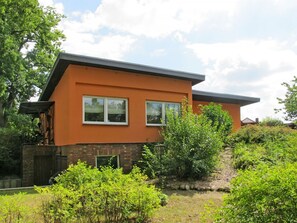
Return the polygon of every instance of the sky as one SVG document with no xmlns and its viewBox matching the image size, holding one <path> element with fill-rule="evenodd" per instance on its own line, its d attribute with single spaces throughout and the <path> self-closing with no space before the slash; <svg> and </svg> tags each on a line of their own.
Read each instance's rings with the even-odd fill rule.
<svg viewBox="0 0 297 223">
<path fill-rule="evenodd" d="M 283 119 L 283 114 L 274 112 L 274 108 L 280 108 L 277 99 L 285 96 L 286 88 L 280 84 L 284 82 L 290 83 L 297 71 L 297 1 L 289 0 L 158 0 L 38 0 L 42 5 L 55 7 L 58 12 L 66 16 L 59 26 L 67 37 L 62 47 L 65 52 L 116 60 L 170 69 L 206 75 L 205 81 L 192 88 L 196 90 L 240 95 L 260 98 L 261 102 L 241 107 L 241 118 L 262 119 L 268 117 Z"/>
</svg>

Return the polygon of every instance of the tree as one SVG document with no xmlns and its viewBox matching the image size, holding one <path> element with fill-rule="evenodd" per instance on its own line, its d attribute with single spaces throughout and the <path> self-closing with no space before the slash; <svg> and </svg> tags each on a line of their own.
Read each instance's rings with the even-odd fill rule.
<svg viewBox="0 0 297 223">
<path fill-rule="evenodd" d="M 3 127 L 7 121 L 7 115 L 9 111 L 17 106 L 21 102 L 29 99 L 37 94 L 44 85 L 50 70 L 57 55 L 60 50 L 61 42 L 64 38 L 63 34 L 57 27 L 63 15 L 56 13 L 54 9 L 50 7 L 41 7 L 37 0 L 1 0 L 0 5 L 0 96 L 0 127 Z"/>
<path fill-rule="evenodd" d="M 285 120 L 292 120 L 294 121 L 297 117 L 297 78 L 295 75 L 294 78 L 292 81 L 292 85 L 291 85 L 288 83 L 283 83 L 281 84 L 287 88 L 287 91 L 284 99 L 278 98 L 277 99 L 279 103 L 279 104 L 283 105 L 283 108 L 279 109 L 275 109 L 276 112 L 280 112 L 281 111 L 283 112 L 285 116 Z"/>
</svg>

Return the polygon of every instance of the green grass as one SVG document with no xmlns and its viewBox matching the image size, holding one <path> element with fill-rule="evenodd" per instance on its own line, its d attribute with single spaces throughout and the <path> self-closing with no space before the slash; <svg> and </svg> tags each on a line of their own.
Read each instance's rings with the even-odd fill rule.
<svg viewBox="0 0 297 223">
<path fill-rule="evenodd" d="M 152 220 L 153 223 L 162 222 L 166 223 L 179 222 L 197 222 L 195 223 L 204 222 L 213 222 L 214 212 L 221 206 L 223 198 L 224 193 L 214 192 L 207 192 L 203 193 L 195 191 L 164 191 L 168 196 L 168 204 L 156 211 Z"/>
<path fill-rule="evenodd" d="M 17 189 L 4 189 L 6 190 L 1 189 L 0 191 L 0 195 L 11 195 L 19 193 L 34 194 L 38 193 L 33 189 L 35 188 L 19 188 Z"/>
<path fill-rule="evenodd" d="M 223 198 L 224 193 L 214 192 L 207 192 L 203 193 L 195 191 L 166 190 L 163 192 L 168 195 L 168 204 L 165 206 L 158 209 L 153 216 L 152 223 L 160 223 L 191 222 L 200 223 L 213 222 L 214 212 L 221 206 Z M 25 206 L 30 207 L 31 210 L 36 212 L 39 208 L 41 204 L 41 196 L 34 191 L 34 189 L 28 189 L 24 190 L 5 191 L 5 193 L 1 190 L 0 195 L 5 195 L 9 196 L 16 193 L 23 192 L 27 193 L 22 201 Z M 34 217 L 37 222 L 42 222 L 42 216 L 35 213 Z"/>
</svg>

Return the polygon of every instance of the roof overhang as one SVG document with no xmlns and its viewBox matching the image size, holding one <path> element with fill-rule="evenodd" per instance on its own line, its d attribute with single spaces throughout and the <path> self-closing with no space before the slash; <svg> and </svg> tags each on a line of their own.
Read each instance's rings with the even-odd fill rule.
<svg viewBox="0 0 297 223">
<path fill-rule="evenodd" d="M 35 102 L 25 102 L 21 103 L 19 109 L 19 113 L 26 114 L 30 114 L 36 116 L 37 116 L 41 113 L 48 111 L 48 109 L 55 103 L 52 101 L 39 101 Z"/>
<path fill-rule="evenodd" d="M 64 53 L 60 53 L 54 65 L 42 94 L 39 99 L 41 101 L 47 101 L 50 97 L 65 71 L 70 64 L 100 68 L 105 68 L 115 70 L 125 71 L 134 73 L 138 73 L 162 77 L 166 77 L 184 80 L 188 80 L 192 82 L 192 86 L 197 84 L 205 80 L 205 76 L 200 74 L 191 73 L 160 68 L 143 65 L 136 64 L 117 61 L 98 58 L 79 55 Z"/>
<path fill-rule="evenodd" d="M 260 100 L 260 98 L 249 97 L 237 95 L 227 94 L 217 93 L 201 91 L 193 90 L 192 93 L 192 97 L 194 101 L 202 101 L 211 102 L 222 103 L 237 104 L 241 106 L 243 106 L 259 102 Z"/>
</svg>

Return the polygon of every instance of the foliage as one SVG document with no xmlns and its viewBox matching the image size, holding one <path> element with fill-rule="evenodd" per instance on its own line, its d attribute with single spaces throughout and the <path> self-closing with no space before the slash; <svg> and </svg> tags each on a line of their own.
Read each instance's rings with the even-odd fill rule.
<svg viewBox="0 0 297 223">
<path fill-rule="evenodd" d="M 0 128 L 0 175 L 9 174 L 19 174 L 20 168 L 21 150 L 22 144 L 32 142 L 38 141 L 37 126 L 36 122 L 32 122 L 29 116 L 13 113 L 9 115 L 7 127 L 3 128 Z"/>
<path fill-rule="evenodd" d="M 270 118 L 272 117 L 267 117 L 263 119 L 260 123 L 261 126 L 283 126 L 284 124 L 280 119 Z"/>
<path fill-rule="evenodd" d="M 44 85 L 48 74 L 60 49 L 61 42 L 65 36 L 62 33 L 57 27 L 62 17 L 60 14 L 56 13 L 54 9 L 49 7 L 44 8 L 39 4 L 38 0 L 23 0 L 19 1 L 9 0 L 1 0 L 0 9 L 0 99 L 0 126 L 2 127 L 6 124 L 7 112 L 17 106 L 19 102 L 27 100 L 36 94 Z"/>
<path fill-rule="evenodd" d="M 222 142 L 215 129 L 211 125 L 210 121 L 204 116 L 198 116 L 193 113 L 191 107 L 184 104 L 183 107 L 182 115 L 178 116 L 173 112 L 168 111 L 167 116 L 167 121 L 166 126 L 164 126 L 161 133 L 164 140 L 164 145 L 158 148 L 154 147 L 144 149 L 142 163 L 146 163 L 144 165 L 146 173 L 149 173 L 151 177 L 158 175 L 175 175 L 180 178 L 200 178 L 209 174 L 214 168 L 217 162 L 219 150 L 222 148 Z"/>
<path fill-rule="evenodd" d="M 171 161 L 172 163 L 171 157 L 168 152 L 165 148 L 163 144 L 145 144 L 143 148 L 142 157 L 138 164 L 138 166 L 142 169 L 143 173 L 149 177 L 149 178 L 153 179 L 157 177 L 161 178 L 162 176 L 167 174 L 171 172 Z"/>
<path fill-rule="evenodd" d="M 240 169 L 246 169 L 251 167 L 255 167 L 261 163 L 264 163 L 274 165 L 280 162 L 297 162 L 297 132 L 289 128 L 285 127 L 275 126 L 277 127 L 257 126 L 253 126 L 244 127 L 230 137 L 230 144 L 234 147 L 233 152 L 234 164 L 235 168 Z"/>
<path fill-rule="evenodd" d="M 12 195 L 10 196 L 6 195 L 0 196 L 0 222 L 7 223 L 17 222 L 19 223 L 32 222 L 30 218 L 29 211 L 29 207 L 28 207 L 23 204 L 22 203 L 24 199 L 24 194 L 20 193 L 18 194 Z"/>
<path fill-rule="evenodd" d="M 100 170 L 88 166 L 84 163 L 78 161 L 78 165 L 71 165 L 66 172 L 56 178 L 57 184 L 47 188 L 37 188 L 37 190 L 50 199 L 46 199 L 43 203 L 42 210 L 45 222 L 57 221 L 62 222 L 124 222 L 133 219 L 137 222 L 145 222 L 150 218 L 155 208 L 160 207 L 161 197 L 164 201 L 164 196 L 153 186 L 148 185 L 145 181 L 146 177 L 140 173 L 139 168 L 134 168 L 130 174 L 124 175 L 121 169 L 113 169 L 110 167 L 105 167 Z"/>
<path fill-rule="evenodd" d="M 254 170 L 240 171 L 238 176 L 232 181 L 231 193 L 226 197 L 222 210 L 221 208 L 220 216 L 217 222 L 225 222 L 232 223 L 239 222 L 246 223 L 254 222 L 252 223 L 273 222 L 296 222 L 297 216 L 297 208 L 296 204 L 297 196 L 297 163 L 292 164 L 288 164 L 275 165 L 277 166 L 260 165 Z"/>
<path fill-rule="evenodd" d="M 213 103 L 208 104 L 210 105 L 201 106 L 202 115 L 206 117 L 211 121 L 211 124 L 216 130 L 223 139 L 224 142 L 226 138 L 230 133 L 231 133 L 232 129 L 233 122 L 231 117 L 227 111 L 225 111 L 222 109 L 222 105 Z"/>
<path fill-rule="evenodd" d="M 288 120 L 292 120 L 294 121 L 297 117 L 297 78 L 295 75 L 291 85 L 288 83 L 282 83 L 283 86 L 286 87 L 286 92 L 285 97 L 284 99 L 280 98 L 277 98 L 279 103 L 279 104 L 283 106 L 283 108 L 279 109 L 275 109 L 276 112 L 280 112 L 282 111 L 285 116 L 285 119 Z"/>
</svg>

